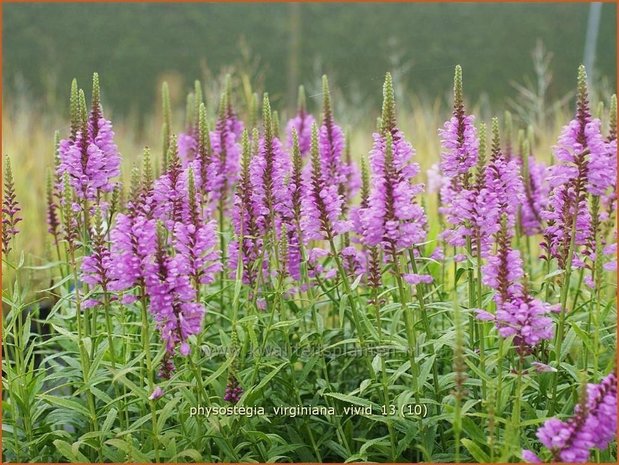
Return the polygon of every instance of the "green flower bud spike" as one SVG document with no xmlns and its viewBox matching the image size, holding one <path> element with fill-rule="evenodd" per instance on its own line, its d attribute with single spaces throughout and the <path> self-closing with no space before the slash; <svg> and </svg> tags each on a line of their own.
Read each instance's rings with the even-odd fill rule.
<svg viewBox="0 0 619 465">
<path fill-rule="evenodd" d="M 397 123 L 396 121 L 395 98 L 391 73 L 386 73 L 383 89 L 383 100 L 381 118 L 381 132 L 384 136 L 388 132 L 392 133 L 396 128 Z"/>
<path fill-rule="evenodd" d="M 491 145 L 491 160 L 494 161 L 500 157 L 501 153 L 501 149 L 499 129 L 499 121 L 497 117 L 493 117 L 491 125 L 492 140 Z"/>
<path fill-rule="evenodd" d="M 460 65 L 456 65 L 455 69 L 454 80 L 454 107 L 453 114 L 460 120 L 464 118 L 463 86 L 462 69 Z"/>
<path fill-rule="evenodd" d="M 163 82 L 161 91 L 162 107 L 162 114 L 163 118 L 162 127 L 162 151 L 164 162 L 164 167 L 167 163 L 166 159 L 169 146 L 170 135 L 171 127 L 171 106 L 170 101 L 169 88 L 167 82 Z"/>
<path fill-rule="evenodd" d="M 180 166 L 180 162 L 178 152 L 177 137 L 174 133 L 170 139 L 170 143 L 168 153 L 167 160 L 168 158 L 168 164 L 166 168 L 166 172 L 176 165 Z"/>
<path fill-rule="evenodd" d="M 134 165 L 132 168 L 131 173 L 129 189 L 129 197 L 132 202 L 137 205 L 139 201 L 139 197 L 142 190 L 142 178 L 141 173 L 139 167 Z"/>
<path fill-rule="evenodd" d="M 195 225 L 199 224 L 200 221 L 199 216 L 199 212 L 198 205 L 196 199 L 196 193 L 195 178 L 194 174 L 193 167 L 190 167 L 188 173 L 188 186 L 189 206 L 189 210 L 191 218 L 191 222 Z"/>
<path fill-rule="evenodd" d="M 269 147 L 272 142 L 273 136 L 273 128 L 272 115 L 268 93 L 265 93 L 263 99 L 263 122 L 265 137 L 265 146 Z"/>
<path fill-rule="evenodd" d="M 71 140 L 75 140 L 77 133 L 81 128 L 81 118 L 79 98 L 79 91 L 77 81 L 76 79 L 73 79 L 71 86 L 70 95 L 70 136 Z"/>
<path fill-rule="evenodd" d="M 204 173 L 205 174 L 207 165 L 210 164 L 212 154 L 212 150 L 209 132 L 210 132 L 207 117 L 205 105 L 202 103 L 199 108 L 198 131 L 198 155 L 202 162 Z"/>
<path fill-rule="evenodd" d="M 352 163 L 351 144 L 351 138 L 350 131 L 347 127 L 345 134 L 345 140 L 344 159 L 346 163 L 349 167 Z"/>
<path fill-rule="evenodd" d="M 370 178 L 368 164 L 366 157 L 365 156 L 361 158 L 361 187 L 360 191 L 361 201 L 361 207 L 367 209 L 370 190 Z"/>
<path fill-rule="evenodd" d="M 304 87 L 303 85 L 300 85 L 298 91 L 298 101 L 297 103 L 298 107 L 298 111 L 301 113 L 305 113 L 307 108 L 306 107 L 306 97 Z"/>
<path fill-rule="evenodd" d="M 274 110 L 272 115 L 273 133 L 274 137 L 279 138 L 280 132 L 279 115 L 277 110 Z"/>
<path fill-rule="evenodd" d="M 504 123 L 504 133 L 505 149 L 505 153 L 508 159 L 511 159 L 513 152 L 512 142 L 513 134 L 513 120 L 511 112 L 505 110 Z"/>
<path fill-rule="evenodd" d="M 577 118 L 581 124 L 582 128 L 588 122 L 591 116 L 589 108 L 589 103 L 587 83 L 587 77 L 586 70 L 584 65 L 580 65 L 578 69 L 577 88 Z"/>
<path fill-rule="evenodd" d="M 92 95 L 91 106 L 93 118 L 95 122 L 99 122 L 98 121 L 102 114 L 101 105 L 100 88 L 99 75 L 95 72 L 92 79 Z"/>
<path fill-rule="evenodd" d="M 192 116 L 192 127 L 197 129 L 198 120 L 199 116 L 199 108 L 203 101 L 203 95 L 202 88 L 201 84 L 199 80 L 195 80 L 194 85 L 193 113 Z"/>
<path fill-rule="evenodd" d="M 595 117 L 601 120 L 604 118 L 604 114 L 605 106 L 603 101 L 599 101 L 597 106 L 596 108 Z"/>
<path fill-rule="evenodd" d="M 143 152 L 142 163 L 142 169 L 143 177 L 142 186 L 143 190 L 147 192 L 151 190 L 153 186 L 154 180 L 154 176 L 152 167 L 151 156 L 149 147 L 145 147 Z"/>
<path fill-rule="evenodd" d="M 247 129 L 244 129 L 241 140 L 242 149 L 241 170 L 241 179 L 249 179 L 249 169 L 251 158 L 251 148 L 249 138 L 249 133 Z"/>
<path fill-rule="evenodd" d="M 303 182 L 303 163 L 300 151 L 299 144 L 298 135 L 295 128 L 292 128 L 292 172 L 290 180 L 290 185 L 293 186 L 291 197 L 291 202 L 294 221 L 297 228 L 299 228 L 302 214 L 302 189 L 299 189 Z"/>
<path fill-rule="evenodd" d="M 227 106 L 227 98 L 225 92 L 220 95 L 218 110 L 218 121 L 219 121 L 223 122 L 226 118 Z"/>
<path fill-rule="evenodd" d="M 80 125 L 80 129 L 82 132 L 82 134 L 87 134 L 88 128 L 88 116 L 87 111 L 86 100 L 85 95 L 83 89 L 79 89 L 79 100 L 78 98 L 79 103 Z"/>
<path fill-rule="evenodd" d="M 326 75 L 322 75 L 322 80 L 323 105 L 323 124 L 326 124 L 332 121 L 333 117 L 331 103 L 331 97 L 329 87 L 328 79 Z"/>
</svg>

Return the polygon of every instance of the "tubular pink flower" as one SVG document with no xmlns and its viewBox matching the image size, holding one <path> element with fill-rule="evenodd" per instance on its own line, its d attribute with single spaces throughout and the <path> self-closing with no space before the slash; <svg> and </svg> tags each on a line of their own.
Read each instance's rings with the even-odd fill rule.
<svg viewBox="0 0 619 465">
<path fill-rule="evenodd" d="M 601 123 L 599 119 L 595 119 L 586 125 L 585 133 L 590 151 L 587 173 L 587 189 L 591 194 L 600 196 L 608 193 L 609 189 L 616 185 L 617 173 L 617 153 L 616 140 L 606 141 L 603 138 L 600 127 Z"/>
<path fill-rule="evenodd" d="M 216 226 L 214 220 L 208 221 L 200 220 L 197 224 L 177 222 L 174 229 L 174 247 L 179 261 L 184 261 L 184 267 L 189 275 L 198 282 L 202 284 L 208 284 L 214 281 L 216 272 L 221 271 L 222 266 L 219 261 L 220 251 L 217 249 L 218 241 L 216 234 Z"/>
<path fill-rule="evenodd" d="M 252 188 L 252 202 L 258 228 L 262 235 L 274 227 L 279 228 L 283 219 L 291 218 L 290 199 L 290 192 L 286 180 L 290 171 L 290 160 L 283 150 L 279 139 L 274 138 L 263 138 L 260 142 L 260 147 L 257 155 L 252 158 L 250 166 L 250 173 Z"/>
<path fill-rule="evenodd" d="M 338 185 L 327 183 L 322 170 L 318 144 L 318 134 L 316 125 L 313 125 L 312 132 L 311 163 L 305 173 L 304 186 L 302 193 L 301 208 L 302 206 L 301 228 L 304 240 L 307 245 L 311 240 L 332 239 L 337 235 L 350 229 L 349 224 L 341 220 L 342 212 L 342 197 L 338 194 Z"/>
<path fill-rule="evenodd" d="M 286 130 L 287 134 L 287 143 L 290 150 L 292 149 L 292 131 L 296 130 L 298 136 L 299 148 L 300 152 L 303 157 L 307 156 L 310 152 L 311 144 L 311 131 L 312 125 L 316 122 L 313 116 L 303 110 L 300 110 L 295 117 L 290 120 L 287 124 Z"/>
<path fill-rule="evenodd" d="M 61 140 L 59 149 L 60 163 L 58 168 L 60 177 L 66 172 L 70 175 L 71 183 L 78 197 L 83 199 L 94 200 L 99 192 L 111 192 L 114 187 L 112 179 L 120 174 L 120 156 L 113 140 L 114 134 L 110 121 L 100 118 L 97 134 L 89 133 L 84 134 L 83 129 L 76 134 L 76 140 L 67 139 Z"/>
<path fill-rule="evenodd" d="M 111 232 L 111 258 L 110 267 L 112 280 L 109 286 L 109 290 L 120 291 L 128 290 L 145 279 L 144 271 L 147 264 L 154 256 L 156 249 L 156 224 L 154 220 L 150 220 L 142 216 L 133 217 L 119 212 L 116 218 L 116 222 Z"/>
<path fill-rule="evenodd" d="M 180 346 L 180 355 L 186 355 L 190 352 L 186 341 L 189 336 L 200 332 L 205 309 L 203 305 L 196 301 L 196 291 L 191 285 L 187 263 L 182 257 L 171 257 L 166 253 L 160 237 L 157 241 L 155 256 L 145 264 L 145 276 L 146 290 L 150 298 L 150 310 L 157 324 L 158 329 L 165 344 L 168 353 L 173 353 L 176 347 Z"/>
<path fill-rule="evenodd" d="M 227 197 L 228 191 L 233 188 L 239 177 L 241 148 L 238 142 L 238 135 L 232 129 L 236 130 L 239 123 L 226 118 L 224 119 L 219 119 L 215 131 L 210 132 L 210 139 L 212 150 L 212 162 L 209 167 L 209 177 L 207 181 L 208 189 L 211 195 L 214 200 Z"/>
<path fill-rule="evenodd" d="M 615 374 L 611 373 L 598 384 L 588 384 L 584 401 L 576 406 L 572 417 L 565 421 L 554 418 L 547 420 L 543 426 L 537 431 L 537 436 L 542 443 L 552 454 L 553 461 L 572 463 L 583 463 L 588 461 L 591 448 L 605 449 L 616 436 L 617 418 L 617 382 Z M 526 457 L 534 459 L 534 454 L 530 453 Z"/>
<path fill-rule="evenodd" d="M 462 115 L 458 110 L 454 110 L 454 115 L 449 120 L 445 122 L 443 129 L 439 130 L 442 148 L 440 168 L 443 175 L 449 179 L 460 178 L 468 174 L 469 170 L 477 164 L 479 142 L 474 124 L 474 115 L 464 115 L 462 109 Z"/>
<path fill-rule="evenodd" d="M 480 201 L 479 194 L 483 186 L 471 186 L 472 168 L 478 163 L 479 153 L 479 141 L 474 123 L 474 115 L 466 115 L 463 102 L 462 79 L 462 72 L 460 66 L 456 66 L 454 84 L 454 100 L 452 116 L 439 131 L 441 139 L 441 152 L 440 173 L 443 177 L 440 192 L 441 205 L 439 211 L 451 226 L 442 233 L 441 237 L 449 244 L 455 247 L 464 246 L 467 242 L 467 238 L 473 234 L 473 221 L 482 218 L 475 209 L 490 211 L 490 206 L 487 202 L 490 198 Z"/>
<path fill-rule="evenodd" d="M 181 132 L 178 136 L 178 155 L 181 161 L 183 166 L 185 167 L 192 161 L 196 158 L 198 147 L 198 140 L 194 130 L 186 132 Z"/>
<path fill-rule="evenodd" d="M 425 240 L 426 236 L 426 218 L 424 210 L 416 201 L 416 196 L 423 191 L 423 184 L 413 184 L 412 180 L 419 172 L 419 166 L 411 160 L 415 152 L 410 144 L 405 140 L 402 132 L 396 129 L 386 138 L 378 134 L 374 134 L 374 145 L 370 155 L 370 163 L 372 170 L 372 187 L 368 200 L 368 207 L 362 212 L 363 220 L 364 240 L 367 245 L 374 246 L 381 244 L 385 246 L 393 247 L 398 250 L 411 247 Z M 388 142 L 392 145 L 387 148 Z"/>
<path fill-rule="evenodd" d="M 576 117 L 564 127 L 554 151 L 559 163 L 551 168 L 549 179 L 552 188 L 547 208 L 543 211 L 542 216 L 547 222 L 542 246 L 548 255 L 557 259 L 560 268 L 564 269 L 570 263 L 580 267 L 583 263 L 583 256 L 590 255 L 595 242 L 591 216 L 587 199 L 587 188 L 600 193 L 599 169 L 595 168 L 595 164 L 604 159 L 606 147 L 599 131 L 599 121 L 593 120 L 590 115 L 584 67 L 580 67 L 578 78 L 578 95 Z M 588 179 L 589 164 L 591 159 L 595 160 L 593 179 Z M 575 235 L 574 257 L 569 257 L 569 252 L 572 234 Z"/>
<path fill-rule="evenodd" d="M 513 336 L 513 343 L 519 353 L 525 354 L 542 341 L 551 339 L 554 333 L 553 322 L 547 315 L 552 310 L 551 306 L 531 297 L 520 281 L 524 276 L 522 260 L 520 256 L 520 252 L 511 248 L 512 229 L 508 225 L 507 213 L 502 213 L 501 226 L 495 236 L 496 250 L 487 257 L 487 263 L 482 267 L 483 283 L 496 291 L 494 298 L 497 306 L 497 310 L 494 316 L 488 312 L 481 310 L 477 310 L 477 318 L 484 321 L 493 320 L 500 335 L 505 338 Z"/>
</svg>

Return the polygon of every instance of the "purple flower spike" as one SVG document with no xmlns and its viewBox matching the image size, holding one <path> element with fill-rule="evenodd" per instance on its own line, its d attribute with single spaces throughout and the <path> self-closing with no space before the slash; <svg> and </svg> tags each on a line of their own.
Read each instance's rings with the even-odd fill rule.
<svg viewBox="0 0 619 465">
<path fill-rule="evenodd" d="M 480 145 L 474 124 L 474 117 L 465 113 L 463 98 L 461 66 L 457 65 L 455 70 L 454 83 L 454 103 L 452 116 L 439 131 L 442 149 L 441 154 L 440 173 L 442 177 L 440 190 L 441 206 L 438 211 L 445 215 L 447 222 L 452 226 L 441 234 L 442 238 L 449 244 L 455 247 L 461 247 L 465 245 L 468 237 L 474 234 L 471 228 L 477 219 L 487 218 L 493 204 L 486 193 L 480 194 L 484 185 L 471 186 L 472 169 L 478 162 Z M 483 194 L 484 200 L 479 200 Z M 486 212 L 477 211 L 482 209 Z"/>
<path fill-rule="evenodd" d="M 372 246 L 382 244 L 398 250 L 411 247 L 424 241 L 426 237 L 426 218 L 424 210 L 416 201 L 416 196 L 423 191 L 423 185 L 411 183 L 413 178 L 419 171 L 418 165 L 412 162 L 414 151 L 411 145 L 404 139 L 404 135 L 395 128 L 392 133 L 387 130 L 386 135 L 374 134 L 374 147 L 370 154 L 370 162 L 372 169 L 372 187 L 368 200 L 368 207 L 363 213 L 364 240 L 367 245 Z"/>
<path fill-rule="evenodd" d="M 248 132 L 244 131 L 242 138 L 243 153 L 240 179 L 236 189 L 232 214 L 232 223 L 236 239 L 230 242 L 228 263 L 232 278 L 236 274 L 238 263 L 242 259 L 243 269 L 243 283 L 253 286 L 260 275 L 256 265 L 263 253 L 263 241 L 258 224 L 258 218 L 255 213 L 252 198 L 252 186 L 250 172 L 251 151 Z M 258 131 L 254 128 L 253 135 L 254 154 L 256 157 L 258 152 L 259 136 Z M 262 273 L 266 272 L 268 257 L 264 256 Z"/>
<path fill-rule="evenodd" d="M 310 153 L 311 143 L 311 129 L 315 121 L 314 117 L 306 111 L 305 98 L 305 94 L 303 86 L 299 86 L 299 101 L 298 110 L 296 116 L 289 121 L 286 128 L 288 147 L 291 151 L 293 148 L 293 131 L 296 131 L 298 138 L 299 150 L 302 157 L 306 156 Z"/>
<path fill-rule="evenodd" d="M 338 193 L 337 185 L 327 183 L 322 176 L 318 146 L 318 132 L 315 124 L 312 129 L 311 168 L 310 174 L 306 173 L 305 186 L 302 204 L 303 213 L 301 223 L 304 241 L 308 243 L 312 240 L 331 239 L 336 235 L 343 232 L 347 229 L 347 225 L 340 221 L 342 200 Z"/>
<path fill-rule="evenodd" d="M 196 302 L 196 290 L 192 287 L 185 259 L 179 256 L 169 256 L 164 246 L 163 231 L 159 230 L 156 239 L 156 249 L 155 254 L 145 267 L 145 277 L 146 289 L 150 299 L 150 310 L 156 320 L 158 328 L 166 345 L 166 349 L 169 353 L 173 353 L 176 347 L 186 342 L 189 336 L 200 332 L 205 309 L 201 303 Z M 180 355 L 186 355 L 189 351 L 183 350 Z"/>
<path fill-rule="evenodd" d="M 599 129 L 599 121 L 591 119 L 589 107 L 585 68 L 581 66 L 578 73 L 578 95 L 576 116 L 568 125 L 564 127 L 557 145 L 554 149 L 559 163 L 548 170 L 551 190 L 547 207 L 542 213 L 542 217 L 547 221 L 547 226 L 544 232 L 544 241 L 542 245 L 548 256 L 557 259 L 560 268 L 565 269 L 569 263 L 575 266 L 584 266 L 583 256 L 591 254 L 594 242 L 591 214 L 588 207 L 587 190 L 596 195 L 603 193 L 612 183 L 612 177 L 602 165 L 609 163 L 610 159 Z M 575 248 L 573 257 L 568 257 L 573 230 L 575 235 Z M 589 177 L 589 166 L 593 162 L 593 171 Z M 605 176 L 611 179 L 603 179 Z"/>
<path fill-rule="evenodd" d="M 253 192 L 252 197 L 253 210 L 256 217 L 258 228 L 263 236 L 268 230 L 279 229 L 282 221 L 291 217 L 290 204 L 290 194 L 286 180 L 290 171 L 290 159 L 282 148 L 281 142 L 273 133 L 270 104 L 266 93 L 264 99 L 264 136 L 260 142 L 258 154 L 252 158 L 250 165 L 250 173 Z"/>
<path fill-rule="evenodd" d="M 336 124 L 334 119 L 331 105 L 330 94 L 327 77 L 323 76 L 322 80 L 323 96 L 323 119 L 319 130 L 318 143 L 320 158 L 320 165 L 324 181 L 328 185 L 334 185 L 338 186 L 346 182 L 347 174 L 347 170 L 343 159 L 343 155 L 345 144 L 344 134 L 341 128 Z"/>
<path fill-rule="evenodd" d="M 86 108 L 82 91 L 80 95 L 80 104 L 82 116 L 80 127 L 75 136 L 60 141 L 59 152 L 60 163 L 58 167 L 58 175 L 69 174 L 73 188 L 80 199 L 94 200 L 99 192 L 111 192 L 116 184 L 111 179 L 120 175 L 120 156 L 115 142 L 111 122 L 104 118 L 100 104 L 98 75 L 95 73 L 93 77 L 93 98 L 92 107 L 89 117 L 85 118 Z"/>
<path fill-rule="evenodd" d="M 111 230 L 111 262 L 110 266 L 113 279 L 109 286 L 110 290 L 120 291 L 127 290 L 139 283 L 144 281 L 145 277 L 144 270 L 146 265 L 155 255 L 157 243 L 155 221 L 142 216 L 134 217 L 121 213 L 117 215 L 115 227 Z"/>
<path fill-rule="evenodd" d="M 190 166 L 187 173 L 187 197 L 184 203 L 184 222 L 176 222 L 174 229 L 174 245 L 177 260 L 184 266 L 184 270 L 192 279 L 196 287 L 200 284 L 207 284 L 214 281 L 215 273 L 222 270 L 222 266 L 219 260 L 219 251 L 217 247 L 216 225 L 214 220 L 207 221 L 199 205 L 198 195 L 196 191 L 193 168 Z"/>
<path fill-rule="evenodd" d="M 504 338 L 513 337 L 513 343 L 519 353 L 525 354 L 542 341 L 551 339 L 554 333 L 553 320 L 546 315 L 553 310 L 549 305 L 531 297 L 525 287 L 520 282 L 524 276 L 522 260 L 519 251 L 511 249 L 511 230 L 508 226 L 508 213 L 502 213 L 501 226 L 495 237 L 496 250 L 487 257 L 487 262 L 482 269 L 484 283 L 496 291 L 494 299 L 498 308 L 494 316 L 483 310 L 477 310 L 477 319 L 484 321 L 494 321 L 499 334 Z"/>
<path fill-rule="evenodd" d="M 208 190 L 214 200 L 222 199 L 224 202 L 228 197 L 228 192 L 234 185 L 238 179 L 241 153 L 241 147 L 238 141 L 239 135 L 235 132 L 241 127 L 233 114 L 230 115 L 228 109 L 228 99 L 225 93 L 221 96 L 220 107 L 220 111 L 215 130 L 210 133 L 210 141 L 213 155 L 207 182 L 209 186 Z"/>
<path fill-rule="evenodd" d="M 602 450 L 608 447 L 609 443 L 616 437 L 617 417 L 617 382 L 615 374 L 611 373 L 598 384 L 588 384 L 585 398 L 575 408 L 573 416 L 565 421 L 554 418 L 547 420 L 543 426 L 537 431 L 537 436 L 542 443 L 552 453 L 552 461 L 572 463 L 584 463 L 588 461 L 591 449 L 596 448 Z M 534 463 L 540 463 L 531 459 L 538 459 L 531 451 L 527 451 L 525 459 Z"/>
</svg>

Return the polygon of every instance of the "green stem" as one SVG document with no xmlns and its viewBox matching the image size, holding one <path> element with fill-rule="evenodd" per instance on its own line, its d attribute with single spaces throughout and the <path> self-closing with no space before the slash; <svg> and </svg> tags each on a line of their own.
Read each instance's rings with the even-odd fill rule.
<svg viewBox="0 0 619 465">
<path fill-rule="evenodd" d="M 415 358 L 416 348 L 416 341 L 414 317 L 411 308 L 405 303 L 407 302 L 405 289 L 403 283 L 399 263 L 399 258 L 394 248 L 392 251 L 393 271 L 397 284 L 399 295 L 400 304 L 405 318 L 405 327 L 406 335 L 409 347 L 408 348 L 409 359 L 411 364 L 412 386 L 416 401 L 417 403 L 419 401 L 418 378 L 418 369 Z"/>
<path fill-rule="evenodd" d="M 90 360 L 89 359 L 83 343 L 81 323 L 81 304 L 79 288 L 79 279 L 78 270 L 75 258 L 75 254 L 72 250 L 71 257 L 71 264 L 73 271 L 75 290 L 76 319 L 78 327 L 78 344 L 81 362 L 83 384 L 87 385 L 89 381 Z M 91 432 L 98 432 L 97 416 L 94 398 L 91 388 L 85 389 L 90 416 Z M 98 453 L 98 462 L 102 461 L 103 454 L 101 438 L 99 438 Z"/>
<path fill-rule="evenodd" d="M 562 343 L 564 338 L 564 330 L 566 318 L 567 306 L 572 268 L 572 263 L 575 246 L 575 239 L 576 215 L 575 215 L 572 223 L 570 243 L 566 263 L 563 284 L 561 289 L 560 312 L 557 336 L 555 340 L 555 353 L 556 371 L 554 373 L 552 385 L 552 399 L 549 411 L 549 416 L 553 415 L 556 409 L 558 385 L 560 368 Z"/>
<path fill-rule="evenodd" d="M 152 357 L 150 347 L 150 336 L 148 316 L 148 302 L 143 284 L 141 287 L 142 317 L 142 335 L 143 351 L 145 355 L 146 371 L 148 381 L 149 391 L 151 394 L 154 390 L 154 376 L 152 364 Z M 155 400 L 150 400 L 149 402 L 151 414 L 151 423 L 152 427 L 151 436 L 155 453 L 155 461 L 159 463 L 160 459 L 158 437 L 159 437 L 156 412 Z"/>
</svg>

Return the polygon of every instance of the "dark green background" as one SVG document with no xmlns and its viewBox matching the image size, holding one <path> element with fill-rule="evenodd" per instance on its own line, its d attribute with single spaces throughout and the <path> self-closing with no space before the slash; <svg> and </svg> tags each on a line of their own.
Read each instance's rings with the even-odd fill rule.
<svg viewBox="0 0 619 465">
<path fill-rule="evenodd" d="M 24 88 L 37 99 L 66 95 L 71 78 L 75 76 L 85 85 L 94 70 L 102 75 L 107 103 L 118 113 L 150 110 L 162 73 L 179 70 L 188 88 L 194 79 L 201 76 L 204 62 L 215 71 L 240 59 L 239 38 L 244 36 L 254 56 L 259 56 L 265 72 L 265 86 L 276 98 L 286 96 L 290 35 L 290 4 L 61 4 L 8 4 L 4 6 L 4 68 L 5 98 L 10 99 L 16 88 Z M 403 85 L 421 94 L 444 96 L 451 85 L 453 66 L 458 62 L 464 67 L 467 93 L 473 99 L 486 92 L 492 101 L 515 93 L 509 82 L 532 74 L 531 52 L 539 37 L 554 55 L 552 95 L 559 96 L 573 88 L 577 66 L 582 61 L 589 4 L 326 4 L 301 4 L 301 32 L 299 74 L 303 83 L 315 83 L 317 75 L 325 71 L 344 94 L 349 89 L 358 89 L 361 94 L 380 99 L 380 85 L 385 71 L 390 68 L 390 38 L 397 40 L 397 52 L 412 65 Z M 611 85 L 615 86 L 616 48 L 616 5 L 604 3 L 597 52 L 598 73 L 609 77 Z"/>
</svg>

